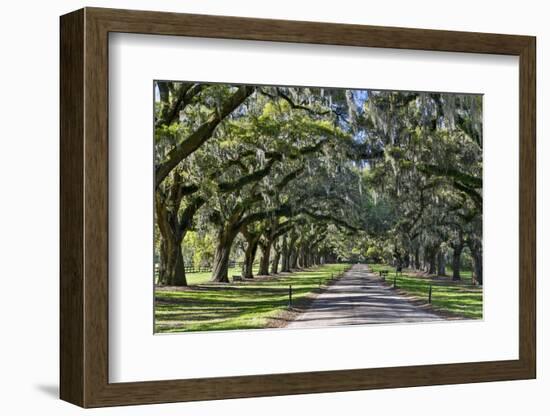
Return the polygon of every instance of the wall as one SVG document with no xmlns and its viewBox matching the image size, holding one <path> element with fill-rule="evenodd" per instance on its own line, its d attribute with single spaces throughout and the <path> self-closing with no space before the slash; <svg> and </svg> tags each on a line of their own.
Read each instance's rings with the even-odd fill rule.
<svg viewBox="0 0 550 416">
<path fill-rule="evenodd" d="M 65 1 L 33 2 L 21 0 L 15 2 L 4 2 L 0 9 L 2 96 L 0 100 L 1 127 L 0 180 L 3 198 L 0 208 L 0 273 L 3 285 L 0 294 L 0 311 L 2 336 L 0 360 L 1 408 L 7 414 L 24 414 L 36 411 L 47 414 L 64 415 L 79 414 L 82 410 L 56 399 L 58 378 L 58 37 L 58 16 L 83 6 L 97 6 L 322 21 L 537 35 L 538 39 L 538 103 L 539 229 L 538 234 L 539 380 L 345 393 L 149 406 L 87 411 L 88 414 L 117 415 L 251 414 L 276 415 L 314 412 L 319 415 L 379 413 L 394 414 L 407 412 L 411 415 L 518 414 L 542 415 L 548 412 L 549 365 L 543 354 L 548 336 L 542 329 L 546 309 L 543 304 L 550 296 L 542 277 L 548 266 L 548 259 L 543 258 L 543 241 L 550 237 L 548 223 L 542 223 L 541 214 L 549 202 L 543 200 L 542 183 L 549 170 L 542 168 L 542 161 L 550 159 L 548 143 L 544 143 L 542 126 L 544 105 L 550 98 L 545 60 L 550 54 L 550 34 L 544 2 L 527 0 L 519 2 L 502 1 L 496 2 L 463 1 L 444 4 L 440 1 L 381 1 L 369 3 L 350 0 L 305 2 L 282 0 L 267 3 L 239 0 L 221 2 L 212 0 L 174 1 Z"/>
</svg>

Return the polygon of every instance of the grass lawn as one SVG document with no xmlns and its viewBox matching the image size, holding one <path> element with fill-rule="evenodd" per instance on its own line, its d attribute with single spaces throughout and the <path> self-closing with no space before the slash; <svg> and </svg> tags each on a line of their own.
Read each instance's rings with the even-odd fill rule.
<svg viewBox="0 0 550 416">
<path fill-rule="evenodd" d="M 401 276 L 396 277 L 397 288 L 411 295 L 427 301 L 429 290 L 429 286 L 432 285 L 432 308 L 468 318 L 478 319 L 482 319 L 482 288 L 480 287 L 471 285 L 471 272 L 467 271 L 461 272 L 462 280 L 459 282 L 452 282 L 450 278 L 442 278 L 416 277 L 405 269 Z M 369 264 L 369 268 L 376 273 L 381 270 L 388 270 L 389 273 L 386 279 L 389 283 L 393 283 L 395 268 L 384 264 Z"/>
<path fill-rule="evenodd" d="M 208 283 L 211 277 L 211 271 L 206 272 L 194 273 L 186 273 L 186 277 L 188 285 L 195 285 L 204 284 Z M 231 281 L 233 275 L 242 275 L 242 268 L 240 267 L 228 268 L 228 275 Z M 253 272 L 255 275 L 258 271 L 258 267 L 257 265 L 253 267 Z"/>
<path fill-rule="evenodd" d="M 155 292 L 155 333 L 175 332 L 242 329 L 252 329 L 265 328 L 270 319 L 275 319 L 287 309 L 289 285 L 292 285 L 293 302 L 298 303 L 311 293 L 318 290 L 320 284 L 326 284 L 330 279 L 332 274 L 337 275 L 350 266 L 343 264 L 330 264 L 290 274 L 279 275 L 266 279 L 260 279 L 228 284 L 208 284 L 209 273 L 194 273 L 187 276 L 190 286 L 181 290 L 168 290 L 158 287 Z M 241 273 L 236 269 L 229 269 L 229 276 Z"/>
<path fill-rule="evenodd" d="M 460 273 L 461 279 L 467 282 L 467 283 L 471 283 L 472 279 L 472 271 L 470 270 L 461 270 Z M 453 271 L 451 267 L 446 267 L 446 274 L 451 277 L 452 277 L 453 273 Z"/>
</svg>

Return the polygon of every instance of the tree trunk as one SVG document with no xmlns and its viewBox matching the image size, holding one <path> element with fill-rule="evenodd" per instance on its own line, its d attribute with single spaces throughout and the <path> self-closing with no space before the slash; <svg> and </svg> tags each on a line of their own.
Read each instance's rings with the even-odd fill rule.
<svg viewBox="0 0 550 416">
<path fill-rule="evenodd" d="M 220 243 L 217 247 L 214 259 L 211 281 L 216 282 L 222 282 L 229 283 L 228 274 L 228 264 L 230 253 L 231 245 L 226 243 Z"/>
<path fill-rule="evenodd" d="M 167 285 L 165 269 L 165 265 L 163 261 L 163 258 L 167 258 L 166 257 L 167 250 L 165 241 L 164 241 L 161 236 L 160 240 L 159 255 L 158 280 L 158 284 L 161 285 Z"/>
<path fill-rule="evenodd" d="M 271 241 L 267 241 L 263 243 L 260 243 L 260 247 L 262 252 L 262 255 L 260 261 L 259 275 L 269 275 L 269 265 L 271 246 Z"/>
<path fill-rule="evenodd" d="M 174 256 L 175 257 L 173 269 L 173 277 L 172 284 L 175 286 L 187 286 L 187 283 L 185 273 L 184 262 L 181 247 L 179 244 L 175 251 Z"/>
<path fill-rule="evenodd" d="M 436 260 L 437 248 L 433 247 L 429 247 L 427 250 L 427 254 L 428 270 L 427 269 L 428 274 L 432 274 L 432 275 L 436 274 L 437 270 Z"/>
<path fill-rule="evenodd" d="M 291 248 L 290 263 L 290 268 L 293 269 L 297 269 L 298 267 L 298 248 L 295 246 Z"/>
<path fill-rule="evenodd" d="M 307 246 L 308 242 L 306 242 L 303 247 L 302 250 L 302 266 L 303 268 L 307 268 L 310 266 L 309 261 L 309 251 Z"/>
<path fill-rule="evenodd" d="M 428 274 L 433 275 L 435 275 L 437 271 L 436 262 L 436 256 L 434 255 L 432 255 L 430 259 L 428 271 Z"/>
<path fill-rule="evenodd" d="M 211 279 L 212 282 L 222 282 L 229 283 L 228 274 L 228 265 L 232 244 L 238 232 L 232 229 L 232 225 L 227 225 L 223 230 L 219 232 L 218 242 L 215 253 Z"/>
<path fill-rule="evenodd" d="M 163 284 L 177 286 L 187 286 L 187 283 L 185 273 L 184 262 L 181 250 L 181 246 L 175 241 L 168 242 L 167 240 L 164 240 L 164 254 L 160 256 L 159 275 L 159 281 Z"/>
<path fill-rule="evenodd" d="M 302 269 L 303 267 L 304 269 L 304 253 L 303 246 L 301 243 L 300 245 L 297 249 L 296 258 L 296 268 Z"/>
<path fill-rule="evenodd" d="M 281 256 L 281 251 L 276 249 L 275 250 L 273 258 L 271 265 L 271 274 L 278 274 L 278 267 Z"/>
<path fill-rule="evenodd" d="M 161 249 L 159 261 L 159 281 L 164 285 L 187 286 L 184 264 L 181 248 L 181 244 L 185 235 L 185 231 L 180 225 L 173 213 L 168 210 L 162 202 L 161 198 L 157 194 L 156 201 L 156 217 L 161 239 Z"/>
<path fill-rule="evenodd" d="M 460 272 L 461 255 L 463 248 L 463 244 L 461 243 L 453 246 L 453 262 L 452 260 L 453 273 L 452 280 L 454 281 L 458 281 L 461 279 Z"/>
<path fill-rule="evenodd" d="M 446 257 L 442 250 L 439 250 L 437 256 L 438 276 L 446 276 Z"/>
<path fill-rule="evenodd" d="M 298 247 L 297 242 L 298 238 L 297 234 L 294 230 L 290 236 L 290 237 L 288 245 L 288 271 L 292 270 L 297 268 L 298 254 Z"/>
<path fill-rule="evenodd" d="M 429 255 L 429 249 L 428 247 L 424 247 L 421 257 L 421 270 L 427 273 L 429 269 L 429 263 L 428 259 Z"/>
<path fill-rule="evenodd" d="M 291 270 L 291 252 L 292 251 L 288 250 L 285 256 L 284 254 L 282 259 L 283 261 L 281 269 L 282 272 L 290 272 Z"/>
<path fill-rule="evenodd" d="M 483 285 L 483 275 L 482 271 L 483 267 L 482 262 L 482 258 L 481 251 L 476 251 L 474 255 L 473 254 L 474 270 L 474 277 L 479 285 Z"/>
<path fill-rule="evenodd" d="M 254 236 L 255 237 L 247 238 L 247 247 L 245 251 L 245 257 L 242 268 L 242 277 L 248 279 L 253 279 L 253 266 L 258 246 L 258 237 Z"/>
<path fill-rule="evenodd" d="M 162 192 L 158 190 L 155 193 L 155 217 L 161 238 L 161 247 L 159 263 L 159 280 L 166 284 L 181 286 L 187 286 L 183 257 L 181 251 L 182 242 L 187 232 L 191 226 L 194 215 L 207 200 L 200 197 L 191 198 L 179 218 L 178 213 L 183 197 L 181 190 L 181 177 L 178 172 L 174 172 L 173 184 L 168 194 Z"/>
<path fill-rule="evenodd" d="M 481 242 L 477 241 L 469 240 L 468 245 L 470 249 L 473 260 L 474 277 L 478 285 L 483 285 L 483 276 L 482 253 L 482 249 Z"/>
<path fill-rule="evenodd" d="M 410 256 L 408 251 L 407 251 L 404 256 L 403 263 L 403 267 L 408 268 L 409 268 L 410 264 Z"/>
<path fill-rule="evenodd" d="M 402 269 L 403 262 L 402 259 L 402 255 L 400 251 L 396 247 L 393 252 L 393 265 L 398 269 Z"/>
<path fill-rule="evenodd" d="M 288 249 L 288 245 L 286 235 L 283 239 L 281 251 L 282 262 L 281 267 L 281 272 L 289 272 L 290 270 L 290 254 Z"/>
<path fill-rule="evenodd" d="M 421 266 L 420 257 L 420 250 L 418 246 L 415 251 L 414 258 L 414 267 L 416 270 L 420 270 Z"/>
</svg>

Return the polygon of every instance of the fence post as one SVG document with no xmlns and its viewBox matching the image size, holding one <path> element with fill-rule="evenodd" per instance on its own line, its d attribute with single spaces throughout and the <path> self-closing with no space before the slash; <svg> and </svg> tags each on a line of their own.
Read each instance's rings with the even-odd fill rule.
<svg viewBox="0 0 550 416">
<path fill-rule="evenodd" d="M 429 286 L 429 290 L 428 303 L 430 303 L 431 305 L 432 299 L 432 285 Z"/>
<path fill-rule="evenodd" d="M 289 295 L 288 308 L 291 308 L 292 306 L 292 285 L 289 285 L 289 289 L 288 294 Z"/>
<path fill-rule="evenodd" d="M 396 281 L 396 277 L 398 276 L 394 276 L 393 287 L 394 289 L 397 288 Z"/>
</svg>

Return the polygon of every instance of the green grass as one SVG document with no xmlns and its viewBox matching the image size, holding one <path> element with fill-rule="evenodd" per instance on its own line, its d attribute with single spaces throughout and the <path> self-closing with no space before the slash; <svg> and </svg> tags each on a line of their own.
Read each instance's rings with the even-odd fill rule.
<svg viewBox="0 0 550 416">
<path fill-rule="evenodd" d="M 188 285 L 192 286 L 193 285 L 205 284 L 209 282 L 212 274 L 210 270 L 209 272 L 191 273 L 186 273 L 186 277 Z M 233 275 L 242 275 L 242 270 L 240 267 L 228 268 L 228 276 L 231 281 Z M 258 270 L 258 265 L 253 268 L 253 273 L 257 274 Z"/>
<path fill-rule="evenodd" d="M 395 278 L 398 289 L 411 295 L 427 301 L 429 290 L 429 286 L 432 285 L 432 307 L 437 310 L 468 318 L 477 319 L 482 319 L 482 304 L 483 296 L 481 287 L 471 285 L 471 272 L 467 271 L 461 272 L 463 279 L 459 282 L 452 282 L 450 277 L 446 278 L 438 277 L 440 278 L 418 277 L 412 275 L 410 271 L 405 270 L 401 276 L 395 277 L 395 271 L 394 267 L 382 264 L 369 264 L 369 268 L 376 273 L 381 270 L 388 270 L 389 273 L 386 279 L 388 283 L 393 283 Z"/>
<path fill-rule="evenodd" d="M 467 282 L 471 283 L 472 277 L 472 271 L 470 270 L 461 270 L 460 273 L 461 280 L 467 281 Z M 448 276 L 452 276 L 453 275 L 453 271 L 451 267 L 446 267 L 446 273 Z"/>
<path fill-rule="evenodd" d="M 338 275 L 350 266 L 343 264 L 331 264 L 264 280 L 250 281 L 227 284 L 208 284 L 209 273 L 194 273 L 188 275 L 188 282 L 191 286 L 183 290 L 166 291 L 158 288 L 155 293 L 155 332 L 165 333 L 170 332 L 200 331 L 265 328 L 269 320 L 276 319 L 288 306 L 288 288 L 292 285 L 293 302 L 298 304 L 311 293 L 318 290 L 320 284 L 328 283 L 332 275 Z M 230 269 L 229 276 L 240 273 L 236 270 Z"/>
</svg>

